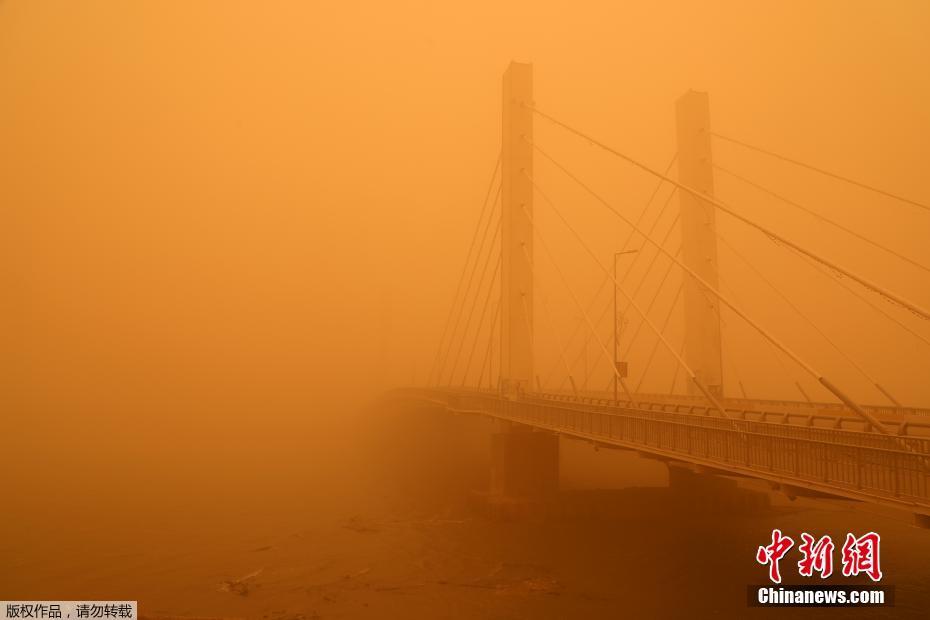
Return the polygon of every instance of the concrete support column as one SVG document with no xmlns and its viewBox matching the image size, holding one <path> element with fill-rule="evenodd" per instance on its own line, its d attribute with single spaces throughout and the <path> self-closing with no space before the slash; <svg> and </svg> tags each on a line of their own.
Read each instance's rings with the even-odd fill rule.
<svg viewBox="0 0 930 620">
<path fill-rule="evenodd" d="M 491 481 L 490 492 L 492 496 L 536 500 L 552 496 L 559 490 L 559 437 L 554 434 L 529 430 L 511 429 L 492 435 L 491 452 Z"/>
<path fill-rule="evenodd" d="M 714 293 L 685 273 L 684 280 L 685 337 L 685 357 L 697 378 L 714 396 L 723 396 L 723 387 L 720 320 L 718 312 L 719 302 Z M 710 139 L 709 101 L 707 93 L 690 91 L 679 99 L 676 103 L 679 181 L 684 185 L 710 197 L 714 196 L 714 183 Z M 717 244 L 715 225 L 715 207 L 689 192 L 679 189 L 683 262 L 711 286 L 719 290 Z M 689 394 L 701 395 L 698 387 L 689 381 Z"/>
<path fill-rule="evenodd" d="M 532 225 L 526 214 L 533 215 L 533 189 L 529 178 L 533 173 L 533 154 L 530 142 L 533 138 L 533 114 L 529 107 L 533 105 L 533 78 L 532 65 L 512 62 L 503 76 L 502 127 L 501 251 L 502 255 L 501 304 L 501 387 L 505 393 L 515 396 L 533 389 L 533 281 L 531 269 L 526 260 L 525 251 L 533 257 L 533 242 Z"/>
</svg>

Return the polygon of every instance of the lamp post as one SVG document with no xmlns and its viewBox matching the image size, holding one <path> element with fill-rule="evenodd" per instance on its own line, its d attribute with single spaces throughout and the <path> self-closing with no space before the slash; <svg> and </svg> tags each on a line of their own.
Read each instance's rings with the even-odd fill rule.
<svg viewBox="0 0 930 620">
<path fill-rule="evenodd" d="M 619 286 L 617 265 L 619 256 L 623 255 L 636 253 L 639 250 L 634 249 L 614 252 L 613 271 L 614 288 L 613 295 L 613 307 L 614 341 L 613 347 L 614 367 L 613 371 L 614 383 L 614 401 L 617 403 L 619 394 L 618 358 L 619 332 L 617 314 L 618 309 L 617 296 L 617 290 Z"/>
</svg>

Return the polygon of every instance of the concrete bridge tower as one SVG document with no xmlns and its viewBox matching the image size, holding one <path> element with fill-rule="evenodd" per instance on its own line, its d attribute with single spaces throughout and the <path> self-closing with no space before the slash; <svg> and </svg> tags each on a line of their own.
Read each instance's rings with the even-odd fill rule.
<svg viewBox="0 0 930 620">
<path fill-rule="evenodd" d="M 526 258 L 533 260 L 533 189 L 531 181 L 533 166 L 533 73 L 531 64 L 511 62 L 503 77 L 501 169 L 501 243 L 501 388 L 505 396 L 513 398 L 524 392 L 533 390 L 534 371 L 533 364 L 534 301 L 532 269 Z M 492 462 L 490 484 L 491 498 L 520 498 L 534 501 L 557 491 L 559 483 L 559 440 L 556 434 L 538 431 L 529 426 L 502 421 L 497 432 L 492 436 L 491 449 Z"/>
<path fill-rule="evenodd" d="M 685 339 L 685 358 L 699 380 L 714 396 L 723 396 L 723 384 L 719 301 L 713 293 L 686 273 L 684 279 Z M 710 197 L 714 196 L 714 182 L 712 162 L 708 94 L 690 90 L 676 102 L 679 182 Z M 718 288 L 718 262 L 715 223 L 715 206 L 679 188 L 683 262 L 713 288 Z M 690 393 L 699 397 L 700 392 L 692 382 L 688 382 Z"/>
<path fill-rule="evenodd" d="M 533 104 L 533 64 L 511 62 L 503 77 L 501 172 L 501 234 L 502 275 L 501 282 L 501 387 L 507 393 L 513 394 L 533 389 L 533 281 L 531 268 L 527 263 L 525 252 L 533 258 L 532 223 L 526 214 L 533 215 L 533 187 L 528 177 L 533 175 L 533 113 L 530 108 Z"/>
</svg>

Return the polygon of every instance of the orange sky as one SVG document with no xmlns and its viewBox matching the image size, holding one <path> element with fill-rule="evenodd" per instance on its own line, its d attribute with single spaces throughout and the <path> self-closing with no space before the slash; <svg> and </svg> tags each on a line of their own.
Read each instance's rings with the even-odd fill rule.
<svg viewBox="0 0 930 620">
<path fill-rule="evenodd" d="M 675 151 L 673 101 L 689 88 L 709 91 L 714 128 L 928 203 L 927 177 L 930 83 L 926 78 L 930 8 L 925 2 L 464 3 L 42 2 L 0 1 L 0 195 L 4 265 L 8 412 L 134 411 L 225 408 L 274 394 L 282 407 L 299 409 L 318 392 L 344 387 L 365 395 L 392 383 L 424 382 L 500 142 L 500 76 L 511 58 L 535 63 L 538 106 L 662 168 Z M 893 390 L 910 404 L 930 405 L 925 369 L 930 352 L 783 257 L 738 226 L 720 224 Z M 930 214 L 718 144 L 715 157 L 922 261 L 930 263 Z M 927 273 L 906 268 L 728 180 L 717 179 L 721 197 L 928 306 Z M 866 400 L 879 400 L 836 355 L 832 354 L 721 249 L 721 264 L 759 318 Z M 538 121 L 537 139 L 561 153 L 620 206 L 635 214 L 653 187 L 653 180 Z M 626 228 L 540 163 L 539 177 L 570 205 L 578 222 L 605 256 L 618 246 Z M 757 361 L 758 340 L 731 318 L 730 348 L 759 395 L 792 397 L 770 361 Z M 596 270 L 563 233 L 556 245 L 586 298 L 601 280 Z M 541 266 L 559 308 L 559 328 L 568 331 L 578 319 L 549 267 Z M 556 351 L 550 340 L 537 343 L 542 368 L 552 367 Z M 555 219 L 540 212 L 541 225 L 558 236 Z M 922 322 L 894 309 L 924 335 L 930 331 Z"/>
</svg>

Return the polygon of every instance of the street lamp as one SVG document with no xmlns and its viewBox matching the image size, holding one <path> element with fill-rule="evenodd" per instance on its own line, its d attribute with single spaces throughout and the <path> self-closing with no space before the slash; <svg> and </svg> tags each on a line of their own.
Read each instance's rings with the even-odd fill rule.
<svg viewBox="0 0 930 620">
<path fill-rule="evenodd" d="M 619 332 L 617 316 L 618 307 L 617 298 L 617 291 L 619 287 L 618 272 L 617 265 L 619 256 L 636 253 L 638 250 L 632 249 L 630 250 L 618 251 L 614 253 L 613 272 L 614 287 L 613 304 L 614 342 L 613 348 L 614 356 L 614 367 L 613 371 L 614 383 L 614 400 L 616 403 L 619 399 L 619 375 L 620 371 L 619 366 L 618 352 L 619 342 Z"/>
</svg>

